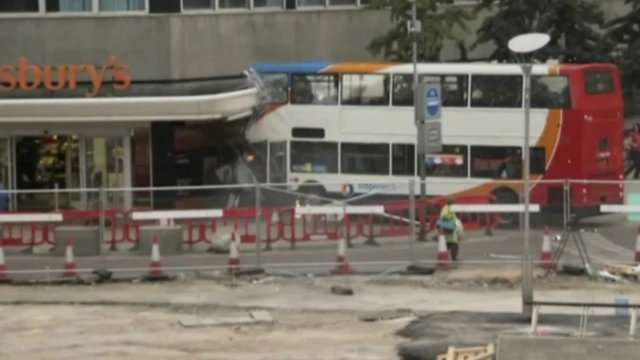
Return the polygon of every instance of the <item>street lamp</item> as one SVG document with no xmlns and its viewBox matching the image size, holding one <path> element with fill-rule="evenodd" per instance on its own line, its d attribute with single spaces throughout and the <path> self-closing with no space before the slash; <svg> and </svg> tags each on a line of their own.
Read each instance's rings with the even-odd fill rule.
<svg viewBox="0 0 640 360">
<path fill-rule="evenodd" d="M 418 85 L 419 81 L 417 68 L 418 58 L 418 36 L 422 29 L 421 21 L 417 19 L 417 0 L 409 0 L 411 4 L 411 20 L 407 22 L 407 28 L 412 40 L 412 58 L 413 70 L 414 118 L 417 128 L 417 145 L 418 171 L 420 182 L 420 197 L 423 207 L 426 202 L 426 166 L 424 158 L 426 145 L 424 136 L 425 130 L 425 124 L 422 120 L 421 110 L 417 105 L 419 102 L 419 96 Z M 425 233 L 420 225 L 419 241 L 426 241 Z"/>
<path fill-rule="evenodd" d="M 532 64 L 530 60 L 525 55 L 530 54 L 542 48 L 548 44 L 550 37 L 548 34 L 540 33 L 527 33 L 513 37 L 508 43 L 508 48 L 516 55 L 524 76 L 524 176 L 524 234 L 521 265 L 522 267 L 521 282 L 522 300 L 522 313 L 525 318 L 530 319 L 532 315 L 533 309 L 532 303 L 533 299 L 533 279 L 532 260 L 530 248 L 530 95 Z"/>
</svg>

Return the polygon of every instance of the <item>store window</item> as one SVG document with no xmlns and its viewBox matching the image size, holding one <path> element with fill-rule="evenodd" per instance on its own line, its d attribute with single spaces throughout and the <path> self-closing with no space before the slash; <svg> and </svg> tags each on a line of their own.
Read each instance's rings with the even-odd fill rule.
<svg viewBox="0 0 640 360">
<path fill-rule="evenodd" d="M 145 0 L 99 0 L 99 11 L 106 12 L 123 12 L 134 11 L 138 12 L 141 11 L 145 11 Z"/>
<path fill-rule="evenodd" d="M 215 6 L 215 4 L 214 0 L 182 0 L 182 6 L 185 11 L 200 10 L 213 10 Z"/>
<path fill-rule="evenodd" d="M 248 9 L 249 7 L 249 0 L 218 0 L 218 8 L 221 9 Z"/>
<path fill-rule="evenodd" d="M 297 6 L 300 7 L 315 7 L 324 6 L 326 5 L 325 0 L 297 0 Z"/>
<path fill-rule="evenodd" d="M 329 0 L 329 6 L 353 6 L 357 5 L 357 0 Z"/>
<path fill-rule="evenodd" d="M 0 13 L 16 13 L 35 12 L 39 12 L 39 5 L 38 0 L 0 0 Z"/>
<path fill-rule="evenodd" d="M 282 8 L 283 6 L 283 0 L 254 0 L 253 4 L 255 8 L 262 8 L 275 7 Z"/>
<path fill-rule="evenodd" d="M 83 12 L 93 12 L 93 0 L 45 0 L 45 12 L 60 12 L 64 13 Z"/>
</svg>

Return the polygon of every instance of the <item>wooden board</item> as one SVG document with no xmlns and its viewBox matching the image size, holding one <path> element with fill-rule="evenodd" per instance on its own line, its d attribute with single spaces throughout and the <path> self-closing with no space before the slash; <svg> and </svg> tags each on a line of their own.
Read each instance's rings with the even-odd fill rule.
<svg viewBox="0 0 640 360">
<path fill-rule="evenodd" d="M 495 349 L 493 344 L 489 343 L 488 345 L 475 347 L 457 348 L 452 346 L 448 348 L 448 352 L 445 354 L 441 354 L 437 356 L 436 360 L 471 360 L 484 355 L 490 356 L 485 359 L 493 359 L 493 355 L 495 354 Z"/>
</svg>

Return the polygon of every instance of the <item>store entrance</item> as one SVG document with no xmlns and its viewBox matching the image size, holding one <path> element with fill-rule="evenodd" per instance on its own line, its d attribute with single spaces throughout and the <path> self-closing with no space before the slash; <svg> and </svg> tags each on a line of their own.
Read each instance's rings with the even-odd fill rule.
<svg viewBox="0 0 640 360">
<path fill-rule="evenodd" d="M 18 192 L 14 198 L 17 209 L 24 211 L 36 210 L 38 211 L 58 209 L 72 209 L 81 207 L 82 195 L 79 191 L 64 191 L 68 189 L 81 189 L 80 153 L 79 138 L 75 135 L 46 134 L 41 136 L 27 136 L 15 138 L 15 184 Z"/>
</svg>

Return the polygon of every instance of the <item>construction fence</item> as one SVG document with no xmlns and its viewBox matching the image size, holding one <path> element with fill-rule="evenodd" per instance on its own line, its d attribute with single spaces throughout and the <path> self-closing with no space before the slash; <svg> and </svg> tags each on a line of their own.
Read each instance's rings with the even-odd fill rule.
<svg viewBox="0 0 640 360">
<path fill-rule="evenodd" d="M 175 257 L 176 268 L 224 268 L 234 246 L 243 264 L 311 272 L 332 269 L 340 256 L 349 257 L 351 264 L 362 263 L 358 268 L 381 272 L 411 263 L 439 264 L 443 251 L 436 225 L 440 211 L 449 199 L 454 199 L 453 208 L 461 222 L 460 243 L 462 260 L 469 264 L 518 263 L 522 245 L 523 215 L 527 209 L 523 201 L 521 181 L 472 182 L 468 181 L 426 182 L 427 193 L 454 194 L 421 198 L 419 182 L 413 181 L 391 182 L 368 184 L 292 183 L 133 189 L 95 189 L 18 192 L 5 191 L 9 199 L 22 205 L 38 203 L 40 208 L 20 208 L 0 213 L 0 240 L 9 265 L 13 262 L 25 272 L 42 270 L 44 263 L 56 268 L 55 257 L 65 256 L 67 246 L 71 243 L 76 257 L 86 258 L 87 269 L 101 267 L 145 268 L 155 240 L 162 256 Z M 538 253 L 543 251 L 545 228 L 561 233 L 583 219 L 599 218 L 599 227 L 620 228 L 619 224 L 629 224 L 640 209 L 633 209 L 634 189 L 640 182 L 566 180 L 533 182 L 528 209 L 533 218 L 531 236 Z M 124 199 L 134 199 L 136 193 L 148 194 L 148 206 L 126 206 Z M 630 244 L 636 241 L 635 230 L 620 232 Z M 601 204 L 623 207 L 609 211 L 618 215 L 603 215 Z"/>
</svg>

